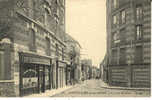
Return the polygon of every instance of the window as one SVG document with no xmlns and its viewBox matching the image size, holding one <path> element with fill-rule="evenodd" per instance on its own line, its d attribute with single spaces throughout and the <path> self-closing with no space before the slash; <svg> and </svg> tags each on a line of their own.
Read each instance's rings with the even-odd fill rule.
<svg viewBox="0 0 152 100">
<path fill-rule="evenodd" d="M 120 29 L 120 34 L 119 32 L 120 36 L 120 39 L 121 43 L 126 41 L 126 30 L 127 29 L 124 28 Z"/>
<path fill-rule="evenodd" d="M 5 69 L 4 64 L 4 52 L 2 51 L 0 51 L 0 80 L 3 80 L 5 75 L 4 74 L 5 72 L 4 67 Z"/>
<path fill-rule="evenodd" d="M 117 14 L 113 16 L 113 27 L 115 27 L 119 25 L 119 15 Z"/>
<path fill-rule="evenodd" d="M 59 14 L 59 10 L 58 8 L 55 14 L 55 19 L 57 24 L 59 23 L 59 19 L 60 15 L 59 17 L 60 12 Z"/>
<path fill-rule="evenodd" d="M 135 63 L 142 63 L 143 59 L 142 56 L 143 58 L 142 54 L 143 56 L 142 46 L 138 46 L 137 45 L 136 50 L 135 54 L 136 52 L 135 57 Z"/>
<path fill-rule="evenodd" d="M 59 18 L 59 9 L 57 9 L 57 15 Z"/>
<path fill-rule="evenodd" d="M 46 55 L 50 56 L 50 51 L 51 53 L 50 48 L 50 39 L 46 37 Z"/>
<path fill-rule="evenodd" d="M 48 19 L 51 14 L 52 14 L 51 7 L 50 9 L 49 5 L 47 1 L 46 4 L 43 5 L 44 9 L 45 9 L 44 18 L 44 24 L 47 25 L 48 23 Z"/>
<path fill-rule="evenodd" d="M 27 21 L 26 24 L 27 29 L 31 28 L 30 27 L 29 23 Z"/>
<path fill-rule="evenodd" d="M 115 43 L 119 43 L 120 42 L 119 35 L 117 32 L 113 34 L 113 42 Z"/>
<path fill-rule="evenodd" d="M 55 4 L 58 4 L 58 0 L 55 0 Z"/>
<path fill-rule="evenodd" d="M 62 17 L 62 23 L 60 24 L 64 25 L 65 23 L 65 19 L 66 18 Z"/>
<path fill-rule="evenodd" d="M 142 39 L 142 25 L 137 25 L 136 28 L 136 38 L 137 40 Z"/>
<path fill-rule="evenodd" d="M 64 5 L 65 1 L 66 0 L 62 0 L 62 4 Z"/>
<path fill-rule="evenodd" d="M 47 25 L 49 12 L 47 11 L 49 10 L 45 9 L 46 13 L 45 11 L 44 18 L 44 25 Z"/>
<path fill-rule="evenodd" d="M 30 38 L 30 51 L 31 51 L 35 52 L 36 50 L 36 39 L 35 32 L 32 28 L 30 31 L 31 32 L 30 35 L 31 33 Z"/>
<path fill-rule="evenodd" d="M 56 56 L 58 56 L 58 44 L 56 44 Z"/>
<path fill-rule="evenodd" d="M 117 52 L 118 54 L 117 50 L 112 50 L 112 56 L 111 63 L 115 65 L 117 64 L 117 59 L 118 57 L 117 54 L 118 56 Z"/>
<path fill-rule="evenodd" d="M 113 17 L 113 24 L 116 25 L 117 23 L 117 18 L 115 14 Z"/>
<path fill-rule="evenodd" d="M 140 5 L 136 7 L 136 19 L 139 20 L 142 18 L 142 12 L 143 14 L 142 7 L 141 5 Z"/>
<path fill-rule="evenodd" d="M 35 33 L 32 29 L 31 36 L 32 44 L 31 42 L 32 46 L 35 46 Z"/>
<path fill-rule="evenodd" d="M 62 47 L 62 60 L 64 60 L 64 49 Z"/>
<path fill-rule="evenodd" d="M 116 8 L 118 7 L 118 0 L 113 0 L 113 7 Z"/>
<path fill-rule="evenodd" d="M 123 48 L 121 49 L 120 50 L 120 59 L 119 63 L 122 64 L 126 64 L 126 60 L 125 49 Z"/>
<path fill-rule="evenodd" d="M 126 11 L 124 9 L 121 13 L 121 22 L 123 25 L 126 21 Z"/>
</svg>

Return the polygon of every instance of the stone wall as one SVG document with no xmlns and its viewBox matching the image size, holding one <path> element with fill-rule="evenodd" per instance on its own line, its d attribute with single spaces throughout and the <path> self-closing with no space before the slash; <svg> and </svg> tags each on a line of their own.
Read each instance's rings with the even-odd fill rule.
<svg viewBox="0 0 152 100">
<path fill-rule="evenodd" d="M 140 86 L 140 88 L 147 87 L 149 88 L 151 83 L 151 79 L 150 74 L 151 73 L 150 68 L 150 62 L 149 64 L 139 65 L 141 64 L 135 65 L 131 65 L 127 66 L 129 65 L 117 66 L 113 66 L 109 67 L 109 84 L 115 86 L 120 86 L 135 87 L 139 88 Z"/>
<path fill-rule="evenodd" d="M 14 87 L 14 82 L 1 82 L 0 80 L 0 97 L 14 97 L 15 96 Z"/>
</svg>

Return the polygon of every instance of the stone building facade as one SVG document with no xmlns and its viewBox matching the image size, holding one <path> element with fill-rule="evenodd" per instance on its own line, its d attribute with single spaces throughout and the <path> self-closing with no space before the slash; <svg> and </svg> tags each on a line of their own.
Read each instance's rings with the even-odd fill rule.
<svg viewBox="0 0 152 100">
<path fill-rule="evenodd" d="M 150 77 L 151 53 L 151 5 L 151 1 L 149 0 L 107 0 L 107 44 L 108 68 L 108 80 L 110 85 L 126 86 L 135 87 L 150 87 Z"/>
<path fill-rule="evenodd" d="M 66 60 L 70 62 L 68 67 L 67 70 L 68 68 L 67 73 L 67 78 L 68 84 L 73 84 L 78 83 L 81 79 L 81 56 L 80 54 L 81 46 L 77 40 L 72 37 L 67 33 L 66 35 L 65 33 L 65 42 L 67 46 L 67 56 L 69 56 L 65 58 L 69 58 Z"/>
<path fill-rule="evenodd" d="M 0 58 L 0 96 L 22 96 L 31 94 L 36 93 L 44 92 L 48 89 L 52 89 L 64 87 L 66 84 L 66 69 L 67 61 L 65 60 L 66 56 L 66 44 L 64 43 L 63 36 L 65 33 L 65 0 L 0 0 Z"/>
</svg>

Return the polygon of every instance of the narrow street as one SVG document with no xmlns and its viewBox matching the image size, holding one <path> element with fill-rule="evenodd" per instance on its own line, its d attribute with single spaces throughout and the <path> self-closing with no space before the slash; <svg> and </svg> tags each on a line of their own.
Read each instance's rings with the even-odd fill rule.
<svg viewBox="0 0 152 100">
<path fill-rule="evenodd" d="M 61 93 L 55 95 L 52 97 L 143 97 L 148 96 L 150 95 L 150 91 L 146 90 L 131 90 L 115 89 L 103 88 L 101 83 L 103 82 L 100 80 L 88 80 L 83 83 L 74 88 L 71 88 Z"/>
<path fill-rule="evenodd" d="M 57 97 L 131 97 L 151 97 L 151 28 L 152 0 L 0 0 L 0 97 Z"/>
</svg>

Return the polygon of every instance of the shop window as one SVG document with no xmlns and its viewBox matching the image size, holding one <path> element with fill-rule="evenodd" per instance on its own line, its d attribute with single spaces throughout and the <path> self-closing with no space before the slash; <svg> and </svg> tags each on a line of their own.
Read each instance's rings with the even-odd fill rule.
<svg viewBox="0 0 152 100">
<path fill-rule="evenodd" d="M 136 28 L 136 39 L 138 40 L 142 39 L 142 25 L 137 25 Z"/>
<path fill-rule="evenodd" d="M 36 87 L 38 87 L 38 81 L 37 83 L 38 79 L 38 75 L 36 69 L 37 68 L 31 68 L 30 70 L 30 68 L 26 66 L 25 70 L 23 74 L 23 89 L 31 88 Z"/>
<path fill-rule="evenodd" d="M 50 81 L 49 77 L 51 77 L 49 75 L 50 71 L 49 73 L 49 68 L 47 66 L 45 69 L 45 88 L 48 89 L 50 88 Z"/>
<path fill-rule="evenodd" d="M 124 10 L 122 11 L 121 12 L 121 22 L 122 24 L 126 23 L 126 11 Z"/>
<path fill-rule="evenodd" d="M 143 6 L 140 5 L 136 6 L 136 19 L 138 20 L 142 19 L 143 12 L 142 7 Z"/>
</svg>

